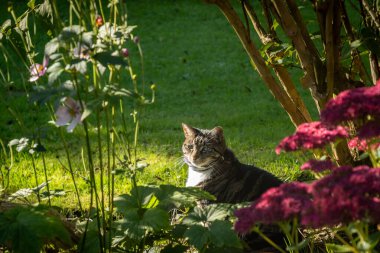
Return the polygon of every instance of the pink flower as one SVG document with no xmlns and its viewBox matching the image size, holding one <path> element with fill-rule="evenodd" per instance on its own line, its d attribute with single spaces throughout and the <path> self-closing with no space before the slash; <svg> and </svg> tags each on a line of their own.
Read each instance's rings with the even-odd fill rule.
<svg viewBox="0 0 380 253">
<path fill-rule="evenodd" d="M 238 219 L 235 225 L 235 230 L 240 233 L 244 234 L 250 231 L 250 228 L 256 223 L 270 224 L 282 221 L 290 220 L 300 215 L 311 203 L 311 196 L 309 193 L 309 185 L 304 183 L 296 182 L 283 184 L 278 187 L 269 189 L 258 199 L 252 203 L 250 207 L 239 209 L 235 213 Z"/>
<path fill-rule="evenodd" d="M 321 121 L 330 124 L 336 124 L 348 120 L 352 120 L 358 118 L 362 118 L 368 115 L 376 116 L 376 117 L 380 116 L 380 79 L 375 86 L 369 87 L 362 87 L 354 89 L 347 90 L 342 92 L 335 98 L 329 101 L 326 105 L 325 109 L 321 113 Z"/>
<path fill-rule="evenodd" d="M 333 170 L 332 174 L 312 183 L 310 191 L 313 197 L 312 203 L 307 210 L 302 213 L 301 223 L 306 226 L 317 227 L 328 226 L 340 224 L 347 224 L 353 221 L 367 219 L 376 223 L 380 221 L 380 216 L 377 209 L 373 209 L 379 207 L 380 177 L 380 168 L 370 168 L 366 166 L 361 166 L 353 168 L 348 166 L 344 166 Z"/>
<path fill-rule="evenodd" d="M 349 136 L 345 128 L 341 126 L 330 127 L 318 121 L 314 122 L 306 123 L 299 125 L 296 131 L 293 135 L 284 138 L 276 148 L 276 153 L 279 154 L 282 150 L 287 151 L 293 151 L 301 149 L 311 149 L 320 148 L 324 146 L 328 143 L 333 141 L 338 138 L 344 138 Z"/>
<path fill-rule="evenodd" d="M 325 160 L 317 160 L 314 159 L 310 160 L 301 166 L 301 170 L 310 170 L 316 172 L 321 172 L 327 170 L 331 170 L 336 167 L 334 163 L 329 159 Z"/>
<path fill-rule="evenodd" d="M 35 63 L 31 66 L 29 71 L 31 76 L 29 79 L 30 82 L 33 82 L 37 80 L 46 73 L 47 69 L 48 61 L 49 63 L 49 59 L 46 55 L 43 60 L 43 64 Z"/>
<path fill-rule="evenodd" d="M 367 141 L 363 139 L 359 139 L 359 137 L 355 137 L 348 142 L 348 146 L 351 150 L 352 149 L 356 148 L 361 151 L 365 151 L 366 150 L 368 146 Z"/>
<path fill-rule="evenodd" d="M 55 114 L 56 114 L 56 119 L 57 117 L 56 124 L 58 126 L 63 126 L 69 124 L 67 128 L 67 132 L 72 132 L 74 128 L 75 128 L 77 124 L 81 123 L 81 119 L 82 115 L 80 103 L 76 101 L 70 97 L 66 97 L 63 101 L 63 105 L 58 108 Z"/>
</svg>

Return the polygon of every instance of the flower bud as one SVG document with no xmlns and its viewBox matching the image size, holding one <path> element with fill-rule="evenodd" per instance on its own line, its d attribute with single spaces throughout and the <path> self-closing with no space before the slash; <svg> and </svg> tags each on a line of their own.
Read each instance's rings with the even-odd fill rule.
<svg viewBox="0 0 380 253">
<path fill-rule="evenodd" d="M 96 22 L 95 22 L 97 27 L 99 27 L 103 25 L 104 24 L 102 16 L 98 15 L 96 18 Z"/>
<path fill-rule="evenodd" d="M 125 58 L 129 57 L 129 52 L 127 48 L 122 48 L 121 51 L 122 56 L 127 57 Z"/>
</svg>

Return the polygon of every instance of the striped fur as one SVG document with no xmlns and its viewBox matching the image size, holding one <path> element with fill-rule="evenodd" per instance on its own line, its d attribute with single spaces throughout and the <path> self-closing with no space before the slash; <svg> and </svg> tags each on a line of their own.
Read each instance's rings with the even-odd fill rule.
<svg viewBox="0 0 380 253">
<path fill-rule="evenodd" d="M 231 150 L 226 147 L 222 128 L 216 127 L 211 130 L 206 130 L 194 128 L 188 125 L 182 124 L 185 136 L 185 140 L 182 147 L 184 156 L 184 160 L 189 166 L 189 170 L 188 179 L 186 185 L 199 187 L 212 194 L 216 197 L 217 202 L 230 203 L 236 203 L 255 200 L 269 188 L 279 186 L 282 182 L 273 175 L 266 171 L 253 166 L 240 163 Z"/>
</svg>

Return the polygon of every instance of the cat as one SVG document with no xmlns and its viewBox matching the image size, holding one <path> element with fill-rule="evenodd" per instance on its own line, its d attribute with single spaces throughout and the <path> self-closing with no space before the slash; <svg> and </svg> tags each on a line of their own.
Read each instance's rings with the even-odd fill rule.
<svg viewBox="0 0 380 253">
<path fill-rule="evenodd" d="M 183 123 L 182 126 L 184 132 L 185 138 L 182 148 L 185 163 L 189 166 L 186 187 L 198 187 L 214 195 L 217 203 L 229 203 L 233 204 L 255 200 L 263 193 L 270 188 L 279 186 L 283 182 L 269 172 L 251 165 L 240 163 L 231 150 L 227 148 L 222 128 L 218 127 L 208 130 L 195 128 Z"/>
<path fill-rule="evenodd" d="M 185 138 L 182 148 L 185 163 L 189 166 L 186 187 L 198 187 L 205 191 L 210 193 L 216 197 L 215 203 L 225 203 L 234 204 L 244 202 L 253 201 L 270 188 L 280 186 L 283 182 L 272 174 L 264 170 L 251 165 L 240 163 L 231 150 L 227 148 L 222 127 L 216 127 L 210 130 L 195 128 L 183 123 L 182 126 L 184 132 Z M 255 233 L 251 233 L 241 237 L 245 243 L 244 252 L 248 252 L 252 253 L 257 252 L 279 252 Z M 284 236 L 275 226 L 267 225 L 261 227 L 261 231 L 269 237 L 273 241 L 280 245 L 284 246 L 283 241 Z M 201 206 L 210 203 L 206 201 L 198 202 Z"/>
</svg>

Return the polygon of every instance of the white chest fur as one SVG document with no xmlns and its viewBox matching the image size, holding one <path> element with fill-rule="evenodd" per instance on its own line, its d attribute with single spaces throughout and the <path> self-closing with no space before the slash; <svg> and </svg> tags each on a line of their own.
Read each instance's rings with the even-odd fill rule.
<svg viewBox="0 0 380 253">
<path fill-rule="evenodd" d="M 188 173 L 188 175 L 186 183 L 186 187 L 192 187 L 196 186 L 203 181 L 209 178 L 212 170 L 211 169 L 203 171 L 196 170 L 195 171 L 193 167 L 189 166 Z"/>
</svg>

